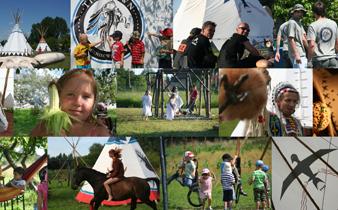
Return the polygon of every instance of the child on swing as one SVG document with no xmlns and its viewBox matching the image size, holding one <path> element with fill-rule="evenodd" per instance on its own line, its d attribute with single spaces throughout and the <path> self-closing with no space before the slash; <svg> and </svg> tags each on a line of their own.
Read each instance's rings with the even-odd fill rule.
<svg viewBox="0 0 338 210">
<path fill-rule="evenodd" d="M 108 179 L 104 182 L 104 186 L 107 192 L 108 196 L 108 197 L 107 201 L 111 201 L 113 198 L 111 192 L 111 190 L 110 185 L 116 183 L 121 180 L 124 176 L 124 166 L 121 160 L 121 151 L 123 150 L 115 148 L 117 149 L 111 149 L 109 152 L 109 157 L 112 158 L 113 163 L 112 164 L 112 169 L 109 173 L 107 177 Z"/>
<path fill-rule="evenodd" d="M 93 111 L 97 100 L 98 94 L 97 85 L 91 70 L 73 69 L 75 70 L 68 71 L 56 82 L 51 82 L 49 86 L 50 101 L 50 105 L 45 112 L 37 126 L 32 130 L 31 135 L 34 136 L 109 136 L 111 135 L 106 126 L 98 122 L 96 118 L 94 118 Z M 59 95 L 60 97 L 60 103 L 59 100 Z"/>
</svg>

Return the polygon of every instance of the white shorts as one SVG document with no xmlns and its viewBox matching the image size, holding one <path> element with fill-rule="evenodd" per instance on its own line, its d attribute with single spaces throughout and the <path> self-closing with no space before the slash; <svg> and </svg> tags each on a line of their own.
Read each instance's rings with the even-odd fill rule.
<svg viewBox="0 0 338 210">
<path fill-rule="evenodd" d="M 201 200 L 210 199 L 212 198 L 211 192 L 199 192 L 199 193 Z"/>
</svg>

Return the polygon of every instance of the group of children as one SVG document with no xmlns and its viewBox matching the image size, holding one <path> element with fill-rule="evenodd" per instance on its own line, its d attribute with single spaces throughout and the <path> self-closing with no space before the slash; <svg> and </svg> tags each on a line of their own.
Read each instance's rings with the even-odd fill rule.
<svg viewBox="0 0 338 210">
<path fill-rule="evenodd" d="M 236 200 L 235 187 L 236 183 L 241 183 L 240 177 L 234 163 L 235 163 L 236 157 L 232 159 L 231 155 L 226 153 L 222 157 L 223 162 L 221 164 L 221 181 L 223 192 L 224 210 L 231 210 L 232 208 L 233 201 Z M 264 164 L 262 160 L 256 160 L 256 170 L 254 171 L 249 179 L 249 185 L 253 184 L 254 199 L 256 206 L 256 210 L 268 208 L 270 207 L 269 196 L 270 187 L 269 180 L 267 173 L 269 166 Z M 205 168 L 202 171 L 202 175 L 199 179 L 200 190 L 199 194 L 201 199 L 203 203 L 203 209 L 205 209 L 205 205 L 207 200 L 207 210 L 212 210 L 211 204 L 212 202 L 212 177 L 209 169 Z M 240 194 L 246 196 L 247 194 L 240 189 Z M 242 186 L 237 184 L 237 188 Z"/>
<path fill-rule="evenodd" d="M 169 98 L 168 102 L 166 106 L 166 120 L 172 120 L 176 117 L 175 116 L 183 113 L 188 114 L 192 114 L 194 110 L 196 101 L 198 96 L 197 85 L 196 87 L 195 83 L 190 91 L 190 98 L 189 103 L 185 112 L 182 111 L 182 107 L 184 103 L 181 97 L 180 97 L 176 86 L 174 86 L 169 94 Z M 144 119 L 147 120 L 152 114 L 151 107 L 152 109 L 152 97 L 149 90 L 147 90 L 142 98 L 142 107 L 143 107 L 142 111 Z"/>
<path fill-rule="evenodd" d="M 130 52 L 132 59 L 131 64 L 132 62 L 132 68 L 143 68 L 144 62 L 144 58 L 145 50 L 143 41 L 140 38 L 140 32 L 136 31 L 133 32 L 131 37 L 124 46 L 121 41 L 123 36 L 122 32 L 118 30 L 111 34 L 108 38 L 110 49 L 112 53 L 111 57 L 113 66 L 114 70 L 115 69 L 123 68 L 124 64 L 124 57 L 127 52 Z M 90 69 L 91 67 L 89 55 L 89 52 L 91 48 L 98 45 L 102 43 L 102 41 L 90 43 L 88 39 L 88 34 L 79 34 L 79 44 L 75 47 L 74 52 L 75 61 L 76 65 L 76 68 L 81 69 Z"/>
</svg>

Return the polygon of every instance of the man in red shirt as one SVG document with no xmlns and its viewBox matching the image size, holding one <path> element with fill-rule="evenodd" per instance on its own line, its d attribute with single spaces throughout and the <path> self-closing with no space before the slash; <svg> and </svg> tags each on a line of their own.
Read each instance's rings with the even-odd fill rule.
<svg viewBox="0 0 338 210">
<path fill-rule="evenodd" d="M 131 53 L 132 59 L 132 68 L 143 68 L 144 66 L 144 57 L 145 51 L 144 44 L 142 40 L 140 40 L 140 34 L 138 31 L 134 31 L 131 38 L 127 44 L 128 47 Z"/>
</svg>

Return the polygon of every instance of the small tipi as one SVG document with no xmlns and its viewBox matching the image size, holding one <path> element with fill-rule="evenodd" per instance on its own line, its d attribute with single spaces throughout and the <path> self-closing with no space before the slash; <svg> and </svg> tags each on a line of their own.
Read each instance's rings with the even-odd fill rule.
<svg viewBox="0 0 338 210">
<path fill-rule="evenodd" d="M 14 21 L 15 19 L 15 24 L 10 34 L 8 39 L 1 52 L 0 51 L 0 55 L 7 56 L 15 55 L 18 56 L 27 56 L 32 55 L 33 51 L 31 47 L 27 41 L 22 30 L 21 29 L 19 24 L 21 17 L 19 11 L 15 12 L 17 13 L 13 13 Z"/>
<path fill-rule="evenodd" d="M 51 50 L 46 41 L 44 37 L 46 35 L 47 29 L 42 26 L 38 28 L 37 29 L 37 30 L 40 35 L 40 37 L 41 37 L 39 42 L 35 51 L 39 53 L 41 53 L 50 52 Z"/>
<path fill-rule="evenodd" d="M 131 137 L 121 138 L 117 138 L 113 137 L 108 139 L 96 162 L 92 168 L 103 173 L 107 173 L 107 167 L 111 167 L 112 163 L 111 159 L 108 155 L 109 150 L 117 147 L 122 149 L 122 161 L 125 168 L 125 176 L 128 177 L 153 178 L 158 178 L 158 177 L 153 168 L 136 139 Z M 80 202 L 89 203 L 93 197 L 93 190 L 91 186 L 86 181 L 75 198 Z M 155 182 L 151 181 L 149 183 L 151 189 L 150 200 L 159 200 L 158 187 Z M 109 205 L 113 206 L 118 205 L 122 205 L 130 203 L 130 199 L 123 201 L 109 201 L 111 202 L 103 201 L 103 205 Z"/>
</svg>

